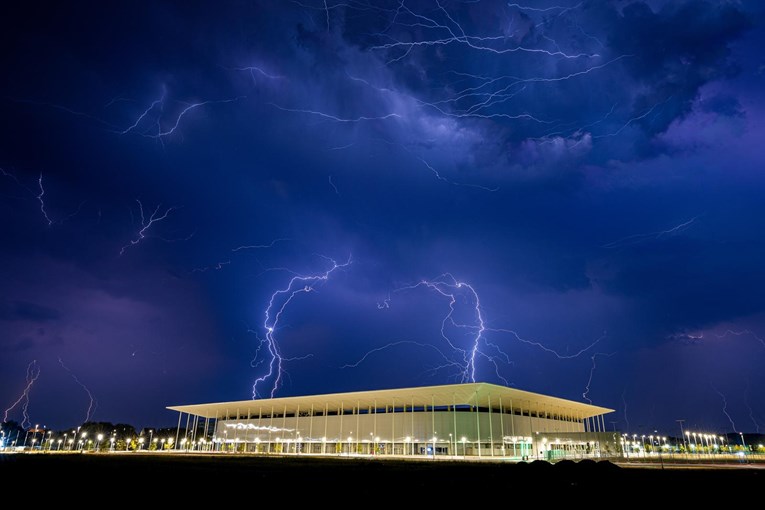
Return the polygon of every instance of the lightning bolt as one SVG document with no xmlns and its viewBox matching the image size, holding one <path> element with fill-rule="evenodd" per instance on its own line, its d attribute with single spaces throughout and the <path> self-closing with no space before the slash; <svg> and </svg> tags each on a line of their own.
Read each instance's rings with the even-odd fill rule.
<svg viewBox="0 0 765 510">
<path fill-rule="evenodd" d="M 441 321 L 440 334 L 448 349 L 449 355 L 436 348 L 446 362 L 432 370 L 435 371 L 446 368 L 457 369 L 456 379 L 462 382 L 476 382 L 477 359 L 485 359 L 494 366 L 496 376 L 507 384 L 507 380 L 499 373 L 498 361 L 509 364 L 513 364 L 509 356 L 496 344 L 489 341 L 486 337 L 487 332 L 509 333 L 518 341 L 535 346 L 554 355 L 560 359 L 570 359 L 578 357 L 605 338 L 605 333 L 589 345 L 581 349 L 577 353 L 565 355 L 538 342 L 524 339 L 513 330 L 487 327 L 483 313 L 480 298 L 474 287 L 466 282 L 457 280 L 451 273 L 445 273 L 432 280 L 422 280 L 416 284 L 399 287 L 393 292 L 400 292 L 425 287 L 448 299 L 448 311 Z M 409 341 L 399 341 L 372 349 L 356 362 L 343 367 L 354 367 L 368 358 L 371 354 L 406 343 L 418 345 L 432 345 Z M 467 346 L 463 346 L 465 342 L 452 338 L 455 330 L 467 338 Z M 390 296 L 381 303 L 377 303 L 377 309 L 390 308 Z M 462 317 L 466 316 L 467 320 L 457 319 L 457 313 Z M 467 313 L 462 310 L 462 304 L 466 305 Z M 488 353 L 489 349 L 495 350 L 497 354 Z"/>
<path fill-rule="evenodd" d="M 67 371 L 74 380 L 87 394 L 89 398 L 89 404 L 83 424 L 89 422 L 94 413 L 97 406 L 97 401 L 87 386 L 79 380 L 77 376 L 64 364 L 63 360 L 59 356 L 58 361 L 62 368 Z"/>
<path fill-rule="evenodd" d="M 170 207 L 160 214 L 159 211 L 162 204 L 158 205 L 149 217 L 147 222 L 141 201 L 136 199 L 137 204 L 138 202 L 141 218 L 141 229 L 137 232 L 137 237 L 128 244 L 123 246 L 120 250 L 119 255 L 124 254 L 125 250 L 131 246 L 134 246 L 140 243 L 146 236 L 146 232 L 156 223 L 166 219 L 170 212 L 176 209 L 175 207 Z"/>
<path fill-rule="evenodd" d="M 585 400 L 592 404 L 592 400 L 588 396 L 594 373 L 596 369 L 596 360 L 597 356 L 603 356 L 610 357 L 616 353 L 610 353 L 610 354 L 598 352 L 591 356 L 592 365 L 589 376 L 586 386 L 585 390 L 582 395 Z"/>
<path fill-rule="evenodd" d="M 7 422 L 9 414 L 19 403 L 23 402 L 22 407 L 22 411 L 23 419 L 21 425 L 24 428 L 31 426 L 31 421 L 28 413 L 29 399 L 29 395 L 33 385 L 40 375 L 40 369 L 36 360 L 34 360 L 28 364 L 26 372 L 26 385 L 18 399 L 5 410 L 4 414 L 3 423 Z"/>
<path fill-rule="evenodd" d="M 255 362 L 262 346 L 266 345 L 270 359 L 268 365 L 268 372 L 257 378 L 253 385 L 253 398 L 259 398 L 258 386 L 272 379 L 272 383 L 269 396 L 273 397 L 279 388 L 284 371 L 282 363 L 291 360 L 282 356 L 280 347 L 274 335 L 278 328 L 280 318 L 289 304 L 296 295 L 315 291 L 317 286 L 327 282 L 332 273 L 351 264 L 350 255 L 346 263 L 338 263 L 330 258 L 322 257 L 331 262 L 331 266 L 326 272 L 310 275 L 297 275 L 292 277 L 284 288 L 276 290 L 271 296 L 264 312 L 265 319 L 263 325 L 265 332 L 265 339 L 261 339 L 260 343 L 257 349 L 255 358 L 251 364 Z"/>
<path fill-rule="evenodd" d="M 699 216 L 696 216 L 675 226 L 665 230 L 641 234 L 634 234 L 603 245 L 600 247 L 611 249 L 637 244 L 649 240 L 656 240 L 677 234 L 689 228 L 696 220 Z"/>
<path fill-rule="evenodd" d="M 717 389 L 713 385 L 709 384 L 712 388 L 721 398 L 723 402 L 723 406 L 722 411 L 728 419 L 732 427 L 734 432 L 739 433 L 732 418 L 727 411 L 727 400 L 724 394 Z"/>
</svg>

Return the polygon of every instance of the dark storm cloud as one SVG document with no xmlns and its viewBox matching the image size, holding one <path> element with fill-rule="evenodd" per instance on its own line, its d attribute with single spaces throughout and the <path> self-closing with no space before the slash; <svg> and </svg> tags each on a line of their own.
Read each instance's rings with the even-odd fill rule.
<svg viewBox="0 0 765 510">
<path fill-rule="evenodd" d="M 45 306 L 29 302 L 6 300 L 0 303 L 0 320 L 13 321 L 47 322 L 57 320 L 61 317 L 58 310 Z"/>
<path fill-rule="evenodd" d="M 157 421 L 167 403 L 250 398 L 254 379 L 265 374 L 269 361 L 264 326 L 270 297 L 297 275 L 322 274 L 336 261 L 353 260 L 310 292 L 298 292 L 284 309 L 275 338 L 288 361 L 281 395 L 455 381 L 457 372 L 435 371 L 441 348 L 458 357 L 439 336 L 450 298 L 429 288 L 405 288 L 448 272 L 477 290 L 489 331 L 477 377 L 580 400 L 597 352 L 591 398 L 620 410 L 625 393 L 636 416 L 643 400 L 674 408 L 666 381 L 698 379 L 686 357 L 722 378 L 733 373 L 733 362 L 713 368 L 720 347 L 742 348 L 751 364 L 761 360 L 753 337 L 723 333 L 762 330 L 762 239 L 765 217 L 761 195 L 762 74 L 758 75 L 761 23 L 739 4 L 699 2 L 571 2 L 572 9 L 529 10 L 499 2 L 395 2 L 222 2 L 215 5 L 177 3 L 17 6 L 21 12 L 0 36 L 10 51 L 0 55 L 7 79 L 0 86 L 0 168 L 0 210 L 3 214 L 0 288 L 3 353 L 0 370 L 17 387 L 31 359 L 40 359 L 39 399 L 74 421 L 82 411 L 54 405 L 52 387 L 73 381 L 57 362 L 58 355 L 99 397 L 99 413 L 134 413 L 142 420 Z M 649 379 L 658 357 L 670 368 L 664 381 Z M 472 319 L 468 296 L 459 295 L 457 317 Z M 397 340 L 353 369 L 339 368 Z M 37 325 L 59 343 L 37 342 Z M 168 216 L 147 226 L 155 209 Z"/>
<path fill-rule="evenodd" d="M 648 89 L 635 96 L 634 111 L 638 112 L 658 103 L 665 103 L 661 115 L 653 116 L 648 120 L 641 120 L 640 125 L 649 135 L 662 132 L 676 119 L 688 114 L 700 88 L 710 81 L 733 76 L 740 71 L 738 66 L 729 60 L 730 52 L 729 45 L 740 37 L 751 25 L 745 14 L 731 4 L 700 1 L 690 1 L 677 5 L 669 4 L 656 13 L 647 4 L 640 2 L 631 3 L 622 10 L 621 15 L 616 17 L 609 35 L 609 44 L 614 52 L 632 55 L 624 63 L 637 84 Z"/>
</svg>

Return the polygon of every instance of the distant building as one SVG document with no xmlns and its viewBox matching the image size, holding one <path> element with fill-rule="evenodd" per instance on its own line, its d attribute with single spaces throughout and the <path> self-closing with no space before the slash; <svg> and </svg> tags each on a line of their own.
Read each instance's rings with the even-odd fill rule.
<svg viewBox="0 0 765 510">
<path fill-rule="evenodd" d="M 167 408 L 179 412 L 178 431 L 186 414 L 187 437 L 175 440 L 175 448 L 215 451 L 230 451 L 281 454 L 321 454 L 399 456 L 451 456 L 477 458 L 504 458 L 510 460 L 601 457 L 620 454 L 620 433 L 606 431 L 603 418 L 611 409 L 487 383 L 465 383 L 448 385 L 329 394 L 175 406 Z"/>
</svg>

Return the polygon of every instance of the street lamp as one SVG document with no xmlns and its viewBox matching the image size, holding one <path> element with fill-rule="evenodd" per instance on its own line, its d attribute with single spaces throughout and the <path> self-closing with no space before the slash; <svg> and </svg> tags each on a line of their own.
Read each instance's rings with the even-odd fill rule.
<svg viewBox="0 0 765 510">
<path fill-rule="evenodd" d="M 741 438 L 743 449 L 745 455 L 747 452 L 747 446 L 742 432 L 739 432 L 739 434 Z"/>
<path fill-rule="evenodd" d="M 101 442 L 103 439 L 103 434 L 99 433 L 97 436 L 97 441 L 95 446 L 95 450 L 97 451 Z"/>
<path fill-rule="evenodd" d="M 138 439 L 138 448 L 140 451 L 143 447 L 143 439 L 144 438 L 140 437 Z"/>
</svg>

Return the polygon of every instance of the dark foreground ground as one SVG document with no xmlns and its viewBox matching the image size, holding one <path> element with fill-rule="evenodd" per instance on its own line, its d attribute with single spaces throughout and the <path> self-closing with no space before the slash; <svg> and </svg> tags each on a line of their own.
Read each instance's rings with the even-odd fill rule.
<svg viewBox="0 0 765 510">
<path fill-rule="evenodd" d="M 451 502 L 497 496 L 544 502 L 567 495 L 579 495 L 611 501 L 621 506 L 627 502 L 670 496 L 676 500 L 700 499 L 713 495 L 727 494 L 735 499 L 738 495 L 759 493 L 765 485 L 765 469 L 744 465 L 739 466 L 679 468 L 641 467 L 622 467 L 608 461 L 562 461 L 552 464 L 542 461 L 523 463 L 493 463 L 438 460 L 406 461 L 363 459 L 174 454 L 54 454 L 0 454 L 0 483 L 5 491 L 20 492 L 35 497 L 67 495 L 108 495 L 132 498 L 137 487 L 139 494 L 160 494 L 193 502 L 202 502 L 205 495 L 215 494 L 244 501 L 279 497 L 286 502 L 309 495 L 313 498 L 345 498 L 350 494 L 365 494 L 381 498 L 415 495 L 420 498 Z"/>
</svg>

